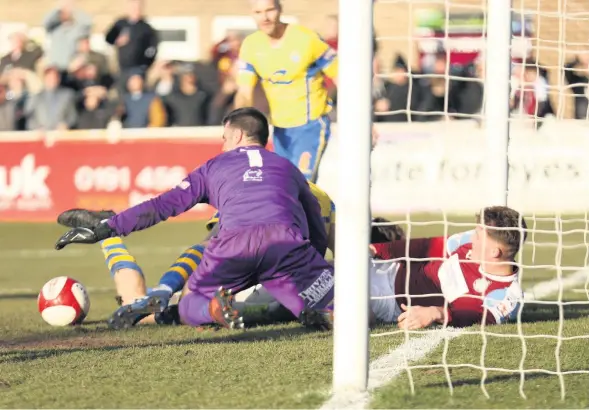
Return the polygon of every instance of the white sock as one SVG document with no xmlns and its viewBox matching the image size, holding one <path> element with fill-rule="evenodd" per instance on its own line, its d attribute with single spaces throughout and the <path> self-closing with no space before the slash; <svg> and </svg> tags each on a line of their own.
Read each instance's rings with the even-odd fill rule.
<svg viewBox="0 0 589 410">
<path fill-rule="evenodd" d="M 151 291 L 165 291 L 169 293 L 170 295 L 173 293 L 173 289 L 169 286 L 164 284 L 161 284 L 157 286 L 152 288 Z"/>
</svg>

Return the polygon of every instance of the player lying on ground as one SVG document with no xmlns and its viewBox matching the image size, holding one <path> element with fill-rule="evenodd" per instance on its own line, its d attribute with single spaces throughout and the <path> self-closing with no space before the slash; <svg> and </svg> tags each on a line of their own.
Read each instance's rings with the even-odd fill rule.
<svg viewBox="0 0 589 410">
<path fill-rule="evenodd" d="M 135 258 L 130 254 L 121 237 L 108 238 L 102 241 L 101 246 L 107 266 L 114 280 L 119 302 L 123 307 L 115 312 L 108 322 L 112 327 L 121 322 L 115 318 L 123 314 L 133 317 L 124 323 L 144 323 L 173 324 L 177 323 L 177 306 L 155 314 L 144 314 L 145 310 L 148 306 L 151 297 L 158 298 L 163 306 L 167 306 L 169 301 L 173 294 L 182 290 L 188 278 L 197 268 L 201 261 L 207 241 L 219 232 L 219 214 L 218 210 L 206 224 L 208 235 L 201 243 L 192 246 L 183 252 L 162 276 L 157 286 L 147 290 L 144 275 Z M 113 217 L 116 213 L 108 210 L 100 211 L 73 209 L 61 213 L 57 219 L 58 223 L 70 228 L 83 227 L 92 229 L 103 220 Z M 333 253 L 335 229 L 335 206 L 328 195 L 314 184 L 309 182 L 310 191 L 317 199 L 320 205 L 322 216 L 328 236 L 328 247 Z M 284 317 L 284 312 L 280 308 L 280 312 Z"/>
<path fill-rule="evenodd" d="M 478 323 L 495 324 L 503 323 L 517 313 L 519 304 L 523 299 L 523 292 L 518 281 L 518 268 L 515 262 L 515 257 L 526 238 L 526 222 L 517 211 L 505 206 L 486 207 L 481 214 L 476 216 L 478 225 L 475 230 L 451 237 L 445 249 L 445 238 L 409 239 L 409 252 L 407 256 L 405 240 L 371 245 L 371 252 L 376 259 L 388 260 L 408 257 L 412 259 L 439 258 L 427 261 L 394 261 L 383 264 L 380 268 L 386 275 L 372 275 L 371 296 L 389 297 L 372 301 L 371 306 L 377 320 L 386 323 L 398 322 L 400 328 L 414 330 L 436 323 L 446 323 L 450 326 L 462 327 Z"/>
<path fill-rule="evenodd" d="M 219 234 L 210 239 L 201 263 L 189 280 L 187 294 L 182 297 L 179 306 L 180 317 L 183 323 L 194 326 L 216 322 L 226 328 L 242 327 L 242 320 L 232 307 L 233 297 L 231 290 L 235 293 L 260 283 L 284 306 L 290 310 L 306 326 L 331 327 L 333 318 L 333 267 L 321 256 L 327 247 L 327 237 L 318 202 L 312 194 L 302 173 L 287 160 L 265 149 L 270 134 L 266 117 L 255 108 L 243 108 L 231 112 L 224 120 L 223 146 L 224 152 L 190 173 L 177 187 L 116 215 L 93 228 L 74 228 L 62 236 L 55 245 L 58 250 L 72 243 L 94 243 L 117 236 L 124 236 L 147 228 L 190 209 L 198 203 L 208 203 L 219 210 L 221 217 Z M 152 312 L 161 311 L 165 307 L 159 306 Z"/>
</svg>

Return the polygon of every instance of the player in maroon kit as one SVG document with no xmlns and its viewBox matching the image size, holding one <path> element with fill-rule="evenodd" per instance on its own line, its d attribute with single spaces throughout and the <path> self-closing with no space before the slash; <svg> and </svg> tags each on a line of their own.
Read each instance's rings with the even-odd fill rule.
<svg viewBox="0 0 589 410">
<path fill-rule="evenodd" d="M 402 259 L 393 263 L 385 281 L 371 285 L 371 296 L 388 296 L 390 302 L 386 304 L 371 304 L 372 312 L 380 321 L 397 322 L 400 328 L 410 330 L 423 328 L 436 323 L 459 327 L 468 326 L 479 323 L 494 324 L 503 323 L 516 315 L 523 295 L 518 279 L 518 268 L 515 263 L 515 257 L 526 237 L 526 222 L 516 210 L 502 206 L 486 207 L 477 217 L 478 224 L 475 230 L 452 236 L 447 240 L 443 237 L 416 239 L 409 240 L 408 253 L 406 249 L 407 241 L 403 240 L 370 245 L 371 253 L 375 259 Z M 373 287 L 388 287 L 383 295 L 379 295 Z"/>
</svg>

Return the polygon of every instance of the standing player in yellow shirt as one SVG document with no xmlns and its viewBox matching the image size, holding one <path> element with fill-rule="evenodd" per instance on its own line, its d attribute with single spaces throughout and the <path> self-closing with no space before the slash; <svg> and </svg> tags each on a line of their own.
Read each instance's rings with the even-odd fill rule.
<svg viewBox="0 0 589 410">
<path fill-rule="evenodd" d="M 309 181 L 316 182 L 318 166 L 330 135 L 330 121 L 328 114 L 332 108 L 332 103 L 328 96 L 323 77 L 328 75 L 337 85 L 337 56 L 335 51 L 313 31 L 300 25 L 282 23 L 280 19 L 282 8 L 280 0 L 251 0 L 253 15 L 259 30 L 246 37 L 240 49 L 240 68 L 238 78 L 238 89 L 235 100 L 236 108 L 252 105 L 254 87 L 260 80 L 270 106 L 271 122 L 274 127 L 273 142 L 275 152 L 288 159 L 299 168 Z"/>
</svg>

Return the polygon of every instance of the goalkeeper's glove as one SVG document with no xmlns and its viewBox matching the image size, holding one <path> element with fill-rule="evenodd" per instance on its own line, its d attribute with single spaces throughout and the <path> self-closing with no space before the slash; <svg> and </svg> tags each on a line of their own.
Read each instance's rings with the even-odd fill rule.
<svg viewBox="0 0 589 410">
<path fill-rule="evenodd" d="M 113 230 L 105 221 L 92 228 L 79 227 L 71 229 L 59 238 L 55 245 L 55 250 L 61 250 L 66 246 L 73 243 L 86 244 L 93 244 L 111 237 L 115 235 Z"/>
</svg>

